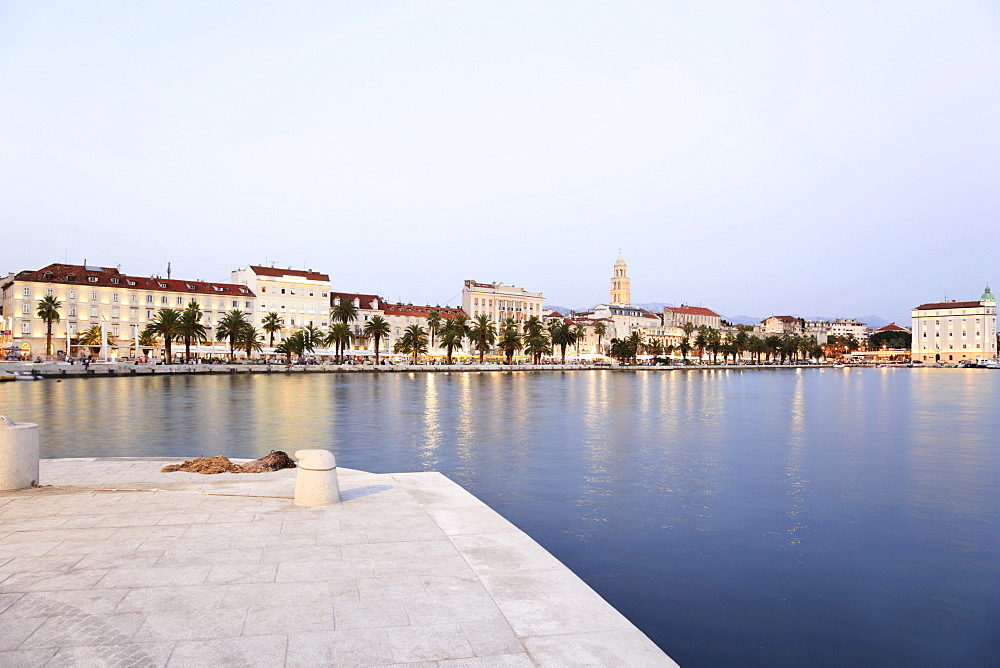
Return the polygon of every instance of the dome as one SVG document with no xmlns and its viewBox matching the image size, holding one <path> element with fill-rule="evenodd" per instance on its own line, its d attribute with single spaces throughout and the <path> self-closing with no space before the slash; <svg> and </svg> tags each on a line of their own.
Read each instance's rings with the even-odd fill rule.
<svg viewBox="0 0 1000 668">
<path fill-rule="evenodd" d="M 989 286 L 987 286 L 984 293 L 980 299 L 980 302 L 989 302 L 996 303 L 996 298 L 991 292 Z"/>
</svg>

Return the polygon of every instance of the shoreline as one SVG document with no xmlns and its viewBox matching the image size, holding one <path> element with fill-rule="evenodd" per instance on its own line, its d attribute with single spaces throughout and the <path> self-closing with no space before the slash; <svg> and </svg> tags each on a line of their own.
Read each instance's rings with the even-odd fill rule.
<svg viewBox="0 0 1000 668">
<path fill-rule="evenodd" d="M 93 363 L 87 368 L 79 364 L 53 363 L 5 363 L 0 366 L 0 375 L 28 373 L 44 378 L 84 378 L 89 377 L 220 374 L 226 375 L 237 374 L 366 373 L 454 373 L 564 371 L 648 371 L 661 372 L 711 370 L 820 369 L 843 368 L 911 368 L 906 365 L 851 365 L 837 366 L 826 364 L 771 364 L 737 365 L 703 364 L 660 366 L 642 365 L 555 364 L 535 365 L 471 364 L 440 365 L 436 364 L 416 365 L 408 364 L 379 366 L 368 365 L 200 364 L 175 364 Z M 939 368 L 932 365 L 919 368 Z"/>
</svg>

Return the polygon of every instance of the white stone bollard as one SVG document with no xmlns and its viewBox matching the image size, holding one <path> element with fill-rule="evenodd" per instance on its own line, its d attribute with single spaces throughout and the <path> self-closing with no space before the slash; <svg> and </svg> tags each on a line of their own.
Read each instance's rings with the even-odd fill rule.
<svg viewBox="0 0 1000 668">
<path fill-rule="evenodd" d="M 38 485 L 39 477 L 39 446 L 38 425 L 29 423 L 16 424 L 11 418 L 0 416 L 0 490 L 6 491 L 33 487 Z"/>
<path fill-rule="evenodd" d="M 294 503 L 298 505 L 309 506 L 329 505 L 340 502 L 340 496 L 335 459 L 331 452 L 319 449 L 296 450 L 295 456 L 298 461 L 298 469 L 296 481 Z"/>
</svg>

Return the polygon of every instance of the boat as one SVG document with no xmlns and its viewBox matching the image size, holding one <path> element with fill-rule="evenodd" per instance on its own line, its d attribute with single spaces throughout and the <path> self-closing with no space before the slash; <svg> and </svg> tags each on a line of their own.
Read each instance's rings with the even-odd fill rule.
<svg viewBox="0 0 1000 668">
<path fill-rule="evenodd" d="M 42 380 L 44 377 L 34 372 L 21 371 L 23 372 L 16 372 L 12 375 L 14 380 Z"/>
<path fill-rule="evenodd" d="M 976 364 L 979 368 L 1000 369 L 1000 360 L 993 358 L 978 358 Z"/>
</svg>

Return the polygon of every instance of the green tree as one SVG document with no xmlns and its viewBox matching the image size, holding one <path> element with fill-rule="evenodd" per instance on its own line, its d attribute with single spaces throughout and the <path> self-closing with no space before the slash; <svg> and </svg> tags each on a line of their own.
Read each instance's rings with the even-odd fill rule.
<svg viewBox="0 0 1000 668">
<path fill-rule="evenodd" d="M 553 346 L 559 346 L 561 353 L 561 363 L 565 365 L 566 351 L 567 346 L 575 344 L 576 339 L 576 334 L 571 324 L 563 320 L 559 320 L 551 324 L 549 328 L 551 341 Z"/>
<path fill-rule="evenodd" d="M 396 342 L 394 348 L 397 353 L 412 355 L 413 361 L 416 365 L 418 356 L 427 352 L 427 335 L 424 329 L 420 325 L 412 324 L 405 329 L 403 334 Z"/>
<path fill-rule="evenodd" d="M 605 322 L 601 321 L 597 321 L 594 326 L 594 333 L 598 339 L 597 354 L 603 354 L 602 340 L 607 334 L 607 330 Z"/>
<path fill-rule="evenodd" d="M 585 340 L 586 334 L 586 326 L 582 323 L 578 323 L 573 327 L 573 331 L 575 340 L 574 342 L 577 356 L 579 357 L 580 353 L 580 345 Z"/>
<path fill-rule="evenodd" d="M 216 328 L 216 340 L 221 341 L 228 341 L 230 348 L 230 360 L 234 360 L 235 354 L 236 346 L 242 331 L 246 327 L 247 323 L 244 312 L 236 308 L 225 313 L 219 321 Z"/>
<path fill-rule="evenodd" d="M 548 355 L 552 354 L 552 349 L 550 341 L 542 326 L 538 327 L 526 332 L 524 340 L 524 351 L 532 357 L 533 364 L 540 364 L 542 355 Z"/>
<path fill-rule="evenodd" d="M 46 356 L 51 358 L 52 352 L 52 327 L 54 323 L 59 321 L 61 317 L 59 311 L 61 304 L 53 295 L 47 295 L 40 300 L 36 309 L 36 314 L 46 325 Z"/>
<path fill-rule="evenodd" d="M 95 324 L 80 334 L 78 341 L 79 345 L 87 346 L 93 348 L 92 353 L 96 353 L 102 345 L 102 340 L 101 336 L 102 332 L 101 326 Z M 106 343 L 110 346 L 115 345 L 115 339 L 112 332 L 108 331 L 106 337 Z M 142 340 L 142 335 L 139 339 Z"/>
<path fill-rule="evenodd" d="M 266 314 L 263 321 L 262 326 L 263 331 L 267 333 L 269 337 L 269 347 L 274 348 L 274 335 L 282 329 L 283 324 L 281 318 L 277 312 L 271 311 Z"/>
<path fill-rule="evenodd" d="M 140 349 L 137 353 L 141 351 L 144 357 L 148 357 L 152 349 L 158 345 L 158 338 L 156 334 L 148 331 L 144 328 L 140 333 L 138 339 L 138 344 Z M 98 334 L 98 341 L 99 339 L 99 332 Z"/>
<path fill-rule="evenodd" d="M 151 323 L 146 326 L 146 330 L 163 339 L 166 356 L 166 364 L 172 364 L 172 341 L 183 339 L 182 320 L 182 313 L 172 308 L 162 308 L 157 311 Z"/>
<path fill-rule="evenodd" d="M 262 346 L 263 340 L 262 334 L 256 327 L 247 322 L 247 326 L 242 329 L 239 336 L 238 345 L 240 349 L 246 352 L 248 359 L 252 357 L 254 352 L 261 352 L 263 348 Z"/>
<path fill-rule="evenodd" d="M 682 359 L 686 364 L 687 360 L 687 355 L 691 350 L 691 344 L 689 336 L 685 336 L 681 338 L 678 348 L 682 355 Z"/>
<path fill-rule="evenodd" d="M 365 323 L 363 330 L 363 335 L 372 340 L 374 345 L 375 360 L 375 364 L 379 365 L 379 355 L 380 343 L 382 339 L 387 339 L 391 332 L 391 328 L 388 322 L 380 315 L 375 315 Z"/>
<path fill-rule="evenodd" d="M 199 304 L 196 300 L 191 300 L 185 309 L 181 314 L 180 323 L 181 336 L 185 345 L 185 360 L 190 360 L 191 356 L 190 350 L 192 341 L 199 343 L 209 340 L 206 328 L 201 322 L 203 314 Z"/>
<path fill-rule="evenodd" d="M 336 305 L 331 308 L 331 320 L 348 325 L 352 322 L 357 319 L 358 314 L 358 310 L 352 301 L 341 298 Z"/>
<path fill-rule="evenodd" d="M 473 346 L 479 353 L 479 363 L 483 364 L 485 353 L 492 347 L 496 340 L 496 329 L 488 315 L 482 314 L 477 316 L 473 319 L 469 334 L 469 338 Z"/>
<path fill-rule="evenodd" d="M 430 335 L 430 347 L 435 348 L 436 338 L 438 333 L 442 325 L 442 320 L 440 311 L 436 310 L 430 310 L 426 319 L 428 331 Z"/>
<path fill-rule="evenodd" d="M 498 347 L 504 354 L 508 365 L 512 364 L 514 354 L 522 349 L 524 344 L 521 336 L 517 330 L 516 326 L 505 326 L 501 333 Z"/>
<path fill-rule="evenodd" d="M 353 337 L 351 330 L 348 324 L 339 322 L 330 327 L 326 340 L 327 345 L 334 345 L 338 364 L 343 363 L 343 350 L 350 345 Z M 386 323 L 387 328 L 389 323 Z"/>
<path fill-rule="evenodd" d="M 440 331 L 440 345 L 446 349 L 446 363 L 450 365 L 452 362 L 453 351 L 462 349 L 464 340 L 466 337 L 468 329 L 463 316 L 448 318 L 442 325 Z"/>
<path fill-rule="evenodd" d="M 291 365 L 291 358 L 293 354 L 302 357 L 306 351 L 306 341 L 304 336 L 301 331 L 296 331 L 290 335 L 283 341 L 281 341 L 275 349 L 277 353 L 286 355 L 286 362 Z"/>
</svg>

